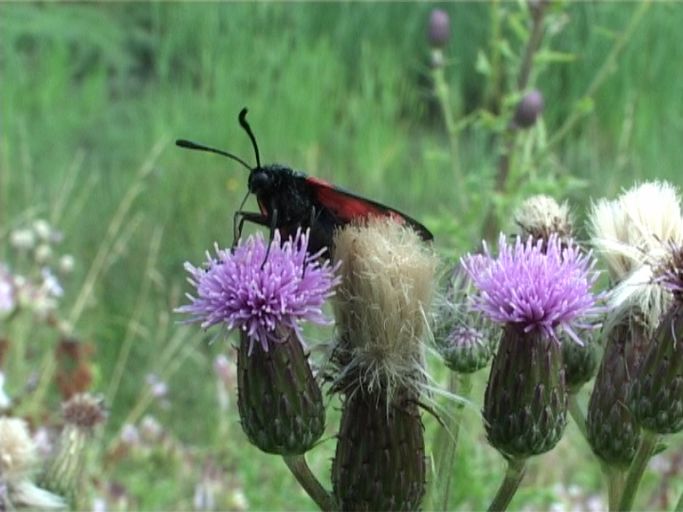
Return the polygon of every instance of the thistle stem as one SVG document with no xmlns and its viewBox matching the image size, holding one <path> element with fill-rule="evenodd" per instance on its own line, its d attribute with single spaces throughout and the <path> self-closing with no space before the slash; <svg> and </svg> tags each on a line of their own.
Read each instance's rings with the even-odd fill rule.
<svg viewBox="0 0 683 512">
<path fill-rule="evenodd" d="M 332 511 L 337 510 L 336 502 L 329 492 L 325 490 L 316 477 L 309 468 L 304 455 L 291 455 L 282 457 L 290 471 L 295 477 L 299 483 L 307 493 L 315 502 L 322 511 Z"/>
<path fill-rule="evenodd" d="M 459 438 L 459 432 L 464 410 L 464 402 L 459 403 L 451 421 L 448 424 L 449 429 L 443 428 L 439 431 L 443 436 L 448 436 L 447 443 L 444 450 L 437 452 L 438 459 L 437 466 L 437 482 L 439 482 L 440 486 L 436 509 L 445 511 L 449 510 L 450 491 L 453 473 L 453 466 Z M 468 374 L 458 374 L 452 371 L 449 380 L 449 392 L 455 394 L 464 399 L 468 397 L 472 388 L 471 376 Z"/>
<path fill-rule="evenodd" d="M 506 473 L 505 478 L 488 509 L 489 512 L 505 511 L 517 490 L 526 470 L 526 459 L 509 459 Z"/>
<path fill-rule="evenodd" d="M 568 393 L 568 406 L 569 412 L 572 418 L 576 424 L 583 437 L 587 440 L 588 438 L 586 423 L 586 416 L 578 402 L 578 398 L 576 393 Z"/>
<path fill-rule="evenodd" d="M 459 162 L 459 147 L 458 143 L 459 129 L 455 121 L 455 115 L 451 104 L 448 85 L 445 76 L 443 65 L 435 65 L 432 71 L 432 78 L 434 86 L 434 91 L 441 109 L 449 140 L 452 166 L 453 172 L 453 177 L 456 183 L 455 191 L 459 198 L 457 198 L 462 209 L 465 210 L 467 206 L 467 198 L 464 191 L 462 175 Z M 443 59 L 440 49 L 435 49 L 434 52 L 439 52 L 435 59 Z"/>
<path fill-rule="evenodd" d="M 622 470 L 603 465 L 602 469 L 607 479 L 608 493 L 608 510 L 611 512 L 616 512 L 623 492 L 624 486 L 624 473 Z"/>
<path fill-rule="evenodd" d="M 619 510 L 625 512 L 630 511 L 642 477 L 647 466 L 648 462 L 656 447 L 659 437 L 657 434 L 647 431 L 643 431 L 642 438 L 634 459 L 629 470 L 624 488 L 624 492 L 619 505 Z"/>
</svg>

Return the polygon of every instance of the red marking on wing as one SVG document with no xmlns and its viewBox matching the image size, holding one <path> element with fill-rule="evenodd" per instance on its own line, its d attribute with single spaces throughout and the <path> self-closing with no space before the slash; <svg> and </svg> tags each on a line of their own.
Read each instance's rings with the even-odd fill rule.
<svg viewBox="0 0 683 512">
<path fill-rule="evenodd" d="M 360 218 L 366 218 L 373 215 L 389 217 L 401 224 L 408 223 L 417 231 L 424 240 L 430 240 L 434 237 L 423 225 L 406 215 L 398 211 L 374 201 L 364 198 L 343 190 L 321 179 L 307 176 L 306 180 L 314 192 L 314 197 L 317 202 L 337 217 L 340 222 L 345 223 Z"/>
<path fill-rule="evenodd" d="M 318 178 L 308 177 L 307 180 L 313 187 L 315 198 L 319 203 L 331 212 L 343 222 L 348 222 L 356 218 L 363 218 L 372 215 L 385 216 L 389 216 L 403 222 L 403 217 L 390 209 L 372 201 L 359 197 L 344 191 L 325 181 Z"/>
</svg>

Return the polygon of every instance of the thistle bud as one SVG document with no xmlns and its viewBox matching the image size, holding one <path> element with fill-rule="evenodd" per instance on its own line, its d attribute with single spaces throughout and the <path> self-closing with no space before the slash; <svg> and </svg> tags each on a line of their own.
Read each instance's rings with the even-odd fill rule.
<svg viewBox="0 0 683 512">
<path fill-rule="evenodd" d="M 567 394 L 560 345 L 554 340 L 539 334 L 530 336 L 517 327 L 507 326 L 504 331 L 499 348 L 494 359 L 489 380 L 487 385 L 483 412 L 488 441 L 507 458 L 522 459 L 548 451 L 554 447 L 563 435 L 567 420 Z"/>
<path fill-rule="evenodd" d="M 599 361 L 598 345 L 588 333 L 583 333 L 582 339 L 584 343 L 580 345 L 565 338 L 562 344 L 562 359 L 565 371 L 565 376 L 568 392 L 572 394 L 578 393 L 582 386 L 595 376 Z"/>
<path fill-rule="evenodd" d="M 543 111 L 544 105 L 544 101 L 542 93 L 538 90 L 534 89 L 523 96 L 517 106 L 513 119 L 514 125 L 520 128 L 528 128 L 534 125 L 537 119 Z"/>
<path fill-rule="evenodd" d="M 611 466 L 626 469 L 632 461 L 640 441 L 640 430 L 628 405 L 628 399 L 630 388 L 639 366 L 648 340 L 646 331 L 643 324 L 635 321 L 626 321 L 609 329 L 606 338 L 606 347 L 589 402 L 586 423 L 589 443 L 594 452 L 604 462 Z"/>
<path fill-rule="evenodd" d="M 258 350 L 248 354 L 249 342 L 243 334 L 238 353 L 238 406 L 243 430 L 252 443 L 265 452 L 283 455 L 302 454 L 312 448 L 324 431 L 325 413 L 321 391 L 312 373 L 302 347 L 292 331 L 282 335 L 286 340 L 273 345 L 269 351 Z"/>
<path fill-rule="evenodd" d="M 328 323 L 321 311 L 321 307 L 337 282 L 329 262 L 319 260 L 320 253 L 311 255 L 307 252 L 308 236 L 299 232 L 294 239 L 282 243 L 278 231 L 268 249 L 261 236 L 252 237 L 232 250 L 217 250 L 217 258 L 208 260 L 208 270 L 187 265 L 198 295 L 190 304 L 177 310 L 190 314 L 205 327 L 221 323 L 241 331 L 238 352 L 238 405 L 243 429 L 250 441 L 263 451 L 284 455 L 303 454 L 313 446 L 324 430 L 324 408 L 320 389 L 312 373 L 302 346 L 299 322 L 307 320 L 319 323 Z"/>
<path fill-rule="evenodd" d="M 450 17 L 446 11 L 439 9 L 433 9 L 430 14 L 427 33 L 428 40 L 431 46 L 441 48 L 446 45 L 450 37 Z"/>
<path fill-rule="evenodd" d="M 344 403 L 332 473 L 334 492 L 342 510 L 409 511 L 418 510 L 424 493 L 426 472 L 423 427 L 416 399 L 408 394 L 402 397 L 395 395 L 393 405 L 386 404 L 386 394 L 378 390 L 374 392 L 359 392 L 347 398 Z"/>
<path fill-rule="evenodd" d="M 485 367 L 490 361 L 498 345 L 497 336 L 483 332 L 467 325 L 456 325 L 445 338 L 438 343 L 438 348 L 447 367 L 458 373 L 473 373 Z"/>
<path fill-rule="evenodd" d="M 338 232 L 335 238 L 335 255 L 341 262 L 342 280 L 335 305 L 339 338 L 332 358 L 336 366 L 332 388 L 343 395 L 343 409 L 332 473 L 332 480 L 335 497 L 343 510 L 417 510 L 425 492 L 425 468 L 423 426 L 417 405 L 421 397 L 425 370 L 423 338 L 427 331 L 426 311 L 431 301 L 436 260 L 414 231 L 389 220 L 371 219 L 366 226 L 350 225 Z"/>
<path fill-rule="evenodd" d="M 487 321 L 483 315 L 466 311 L 468 298 L 472 292 L 470 280 L 459 267 L 455 273 L 437 313 L 433 330 L 435 344 L 447 367 L 458 373 L 473 373 L 485 367 L 490 361 L 498 344 L 499 332 L 493 329 L 491 323 Z"/>
</svg>

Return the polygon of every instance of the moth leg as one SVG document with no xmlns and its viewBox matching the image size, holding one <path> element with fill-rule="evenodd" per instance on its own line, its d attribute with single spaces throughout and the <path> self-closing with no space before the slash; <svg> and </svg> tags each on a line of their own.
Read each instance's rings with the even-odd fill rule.
<svg viewBox="0 0 683 512">
<path fill-rule="evenodd" d="M 271 208 L 271 217 L 269 225 L 270 230 L 269 237 L 269 243 L 267 249 L 266 254 L 262 263 L 261 267 L 262 269 L 264 265 L 268 258 L 271 246 L 274 238 L 274 234 L 277 224 L 278 216 L 278 212 L 277 208 Z"/>
<path fill-rule="evenodd" d="M 269 226 L 270 224 L 266 216 L 259 212 L 250 212 L 239 210 L 234 213 L 234 229 L 233 248 L 237 245 L 242 233 L 244 223 L 248 221 L 261 226 Z M 272 240 L 272 233 L 271 238 Z"/>
</svg>

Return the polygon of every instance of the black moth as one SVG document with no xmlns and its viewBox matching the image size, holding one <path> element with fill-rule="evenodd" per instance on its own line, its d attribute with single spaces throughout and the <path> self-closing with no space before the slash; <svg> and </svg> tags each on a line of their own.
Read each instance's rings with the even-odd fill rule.
<svg viewBox="0 0 683 512">
<path fill-rule="evenodd" d="M 426 241 L 433 239 L 433 235 L 419 222 L 399 211 L 375 201 L 353 194 L 325 181 L 293 170 L 286 166 L 278 164 L 261 165 L 260 156 L 255 137 L 246 119 L 247 109 L 243 108 L 239 114 L 239 123 L 249 136 L 255 152 L 256 166 L 252 168 L 242 159 L 228 152 L 182 139 L 176 141 L 177 145 L 185 148 L 210 152 L 225 156 L 238 162 L 250 171 L 248 182 L 248 192 L 234 216 L 234 244 L 240 239 L 244 222 L 252 222 L 269 228 L 271 242 L 276 228 L 284 239 L 293 236 L 299 228 L 310 229 L 309 252 L 315 253 L 323 248 L 332 249 L 334 230 L 352 221 L 373 216 L 387 216 L 410 226 Z M 250 193 L 255 194 L 260 212 L 251 212 L 242 210 Z"/>
</svg>

